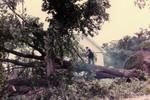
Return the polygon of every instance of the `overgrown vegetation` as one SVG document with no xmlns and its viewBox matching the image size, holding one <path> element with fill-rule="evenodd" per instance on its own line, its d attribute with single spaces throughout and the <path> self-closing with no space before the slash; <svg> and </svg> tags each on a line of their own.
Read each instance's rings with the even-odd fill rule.
<svg viewBox="0 0 150 100">
<path fill-rule="evenodd" d="M 124 38 L 117 41 L 111 41 L 113 42 L 103 44 L 102 49 L 103 47 L 104 51 L 106 51 L 104 58 L 104 62 L 106 66 L 123 67 L 125 63 L 126 60 L 132 55 L 136 52 L 142 50 L 150 50 L 150 40 L 149 42 L 150 36 L 150 31 L 147 29 L 143 29 L 143 31 L 135 33 L 135 35 L 133 36 L 125 36 Z"/>
<path fill-rule="evenodd" d="M 127 82 L 127 80 L 125 79 L 119 78 L 113 79 L 95 80 L 96 79 L 88 81 L 81 77 L 79 78 L 74 77 L 73 79 L 73 83 L 69 85 L 63 83 L 58 87 L 43 88 L 34 88 L 34 90 L 33 91 L 26 94 L 11 96 L 9 99 L 11 98 L 13 100 L 21 100 L 19 99 L 28 100 L 32 100 L 33 98 L 36 100 L 44 100 L 48 99 L 55 100 L 62 100 L 66 99 L 71 100 L 79 100 L 96 99 L 96 100 L 103 99 L 111 99 L 120 100 L 124 98 L 134 97 L 137 96 L 146 95 L 150 94 L 149 81 L 140 81 L 136 79 L 131 79 L 131 82 Z M 7 100 L 7 98 L 3 99 L 6 100 Z"/>
<path fill-rule="evenodd" d="M 5 83 L 4 83 L 6 79 L 6 76 L 4 72 L 4 66 L 3 68 L 1 61 L 0 64 L 0 96 L 2 96 L 3 86 L 4 88 Z"/>
</svg>

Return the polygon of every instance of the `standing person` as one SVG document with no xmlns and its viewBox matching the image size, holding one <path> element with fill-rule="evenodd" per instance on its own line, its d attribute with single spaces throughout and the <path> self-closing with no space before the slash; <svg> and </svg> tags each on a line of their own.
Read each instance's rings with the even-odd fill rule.
<svg viewBox="0 0 150 100">
<path fill-rule="evenodd" d="M 94 64 L 94 54 L 90 48 L 86 47 L 86 54 L 88 58 L 88 64 Z"/>
</svg>

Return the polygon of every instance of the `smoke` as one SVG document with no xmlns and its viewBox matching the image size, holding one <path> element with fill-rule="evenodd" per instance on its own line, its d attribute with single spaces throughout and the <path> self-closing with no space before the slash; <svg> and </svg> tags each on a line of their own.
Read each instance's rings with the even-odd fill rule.
<svg viewBox="0 0 150 100">
<path fill-rule="evenodd" d="M 112 66 L 118 68 L 123 68 L 125 62 L 128 57 L 132 54 L 133 54 L 133 51 L 127 50 L 123 50 L 115 49 L 110 52 L 105 53 L 104 56 L 104 66 Z"/>
</svg>

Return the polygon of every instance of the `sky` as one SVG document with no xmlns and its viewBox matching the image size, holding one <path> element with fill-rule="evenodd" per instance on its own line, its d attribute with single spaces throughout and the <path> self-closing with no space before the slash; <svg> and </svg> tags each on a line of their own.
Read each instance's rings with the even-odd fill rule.
<svg viewBox="0 0 150 100">
<path fill-rule="evenodd" d="M 93 38 L 90 39 L 93 41 L 99 46 L 103 44 L 104 43 L 109 42 L 113 40 L 118 40 L 127 35 L 133 36 L 136 32 L 140 31 L 140 28 L 148 28 L 150 24 L 150 8 L 149 10 L 147 9 L 140 10 L 137 6 L 134 5 L 134 0 L 110 0 L 111 7 L 106 11 L 109 13 L 109 21 L 105 22 L 102 28 L 99 32 L 100 33 Z M 47 16 L 48 16 L 46 13 L 41 11 L 41 8 L 42 0 L 24 0 L 26 1 L 25 5 L 27 9 L 27 12 L 29 15 L 36 16 L 40 17 L 40 21 L 45 23 L 44 27 L 46 30 L 48 23 L 45 22 L 46 15 Z M 98 49 L 90 43 L 86 40 L 88 39 L 84 39 L 82 40 L 81 41 L 81 45 L 85 46 L 83 47 L 89 46 L 95 52 L 99 52 L 99 49 Z M 99 58 L 98 59 L 98 64 L 103 64 L 102 58 L 102 54 L 98 54 Z"/>
</svg>

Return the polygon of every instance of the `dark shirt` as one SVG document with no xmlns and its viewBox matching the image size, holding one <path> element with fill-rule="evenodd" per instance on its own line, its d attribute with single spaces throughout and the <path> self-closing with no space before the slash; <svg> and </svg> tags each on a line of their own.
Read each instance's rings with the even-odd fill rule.
<svg viewBox="0 0 150 100">
<path fill-rule="evenodd" d="M 93 58 L 94 56 L 93 52 L 89 49 L 88 50 L 88 56 L 89 58 Z"/>
</svg>

